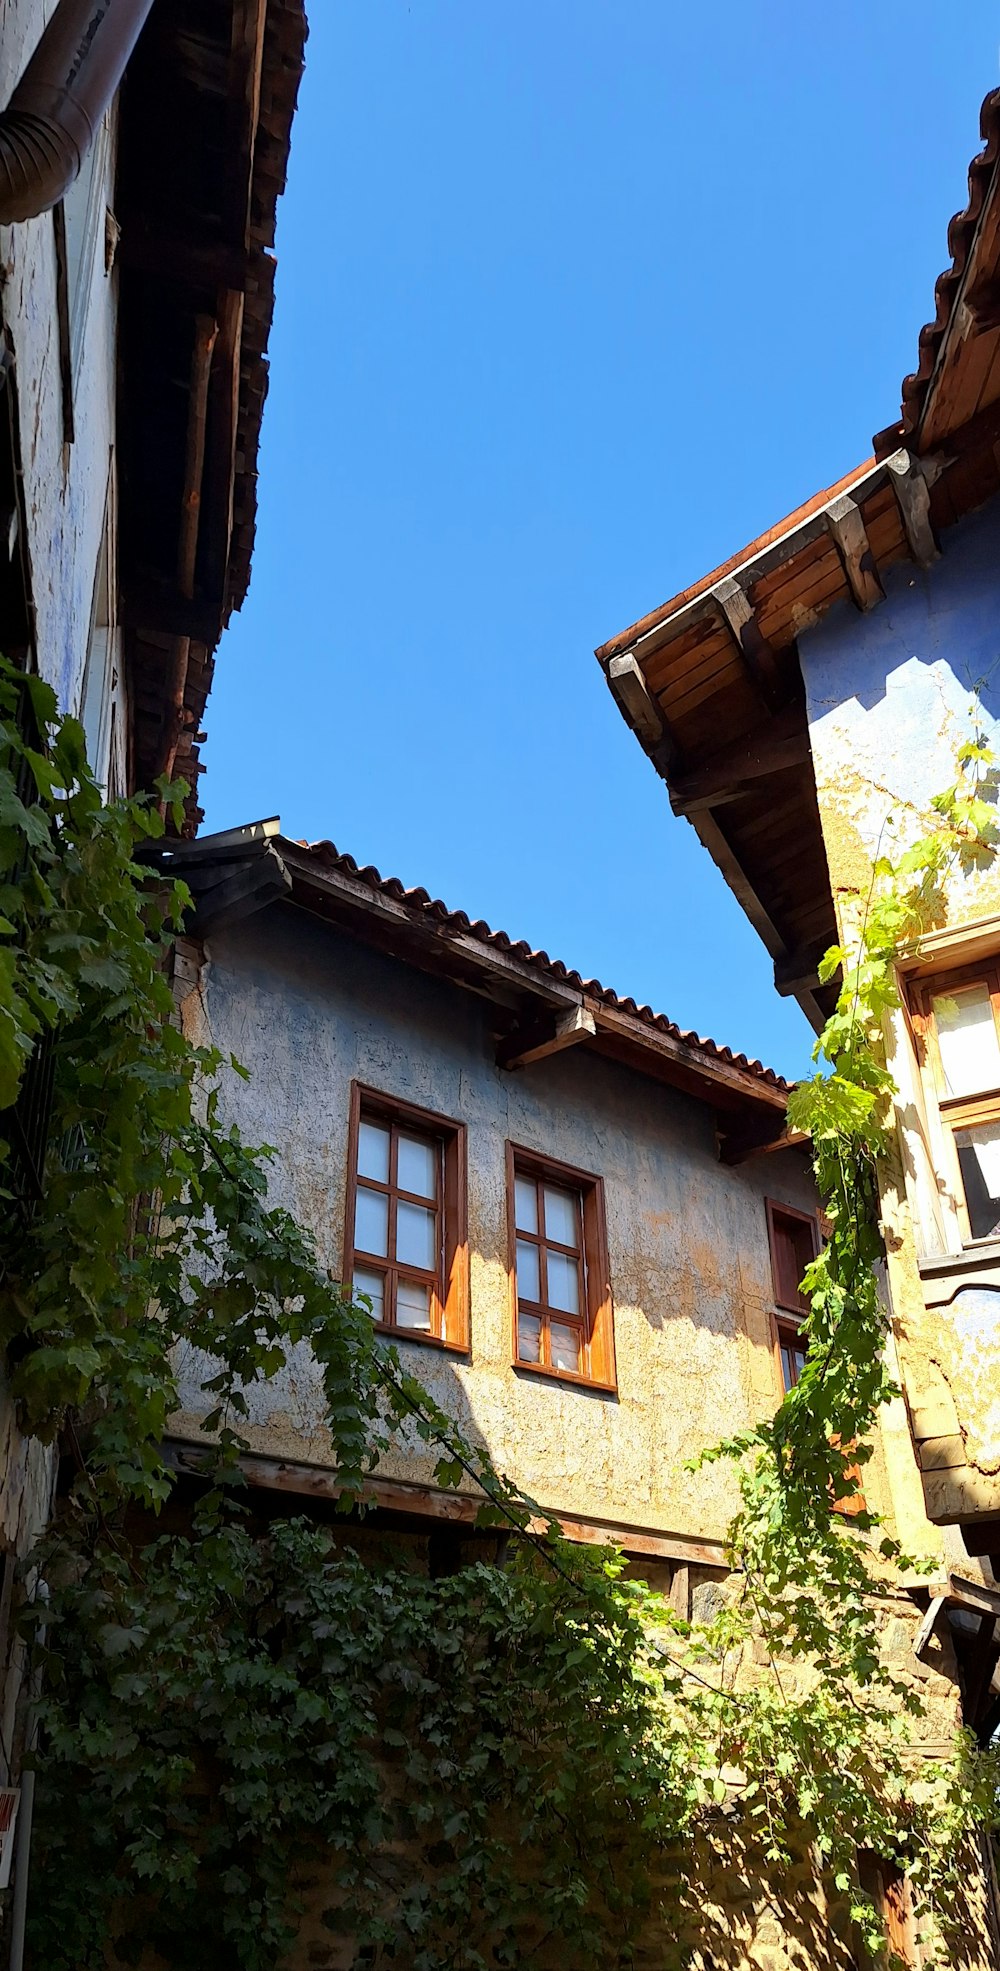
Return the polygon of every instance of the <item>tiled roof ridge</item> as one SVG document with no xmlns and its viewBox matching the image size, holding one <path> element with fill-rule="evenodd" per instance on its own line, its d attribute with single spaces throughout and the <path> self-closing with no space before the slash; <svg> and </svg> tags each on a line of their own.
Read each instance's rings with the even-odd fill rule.
<svg viewBox="0 0 1000 1971">
<path fill-rule="evenodd" d="M 947 237 L 953 264 L 939 275 L 935 285 L 935 318 L 921 329 L 918 340 L 918 368 L 904 379 L 902 387 L 902 408 L 903 430 L 909 434 L 918 428 L 944 336 L 945 336 L 1000 153 L 1000 87 L 989 91 L 981 106 L 980 125 L 983 147 L 970 163 L 968 175 L 969 195 L 966 206 L 950 219 Z"/>
<path fill-rule="evenodd" d="M 630 997 L 622 997 L 596 979 L 584 979 L 580 973 L 542 950 L 533 949 L 525 940 L 514 940 L 504 930 L 495 930 L 482 919 L 471 919 L 465 911 L 454 911 L 421 886 L 406 887 L 398 877 L 385 877 L 372 864 L 362 865 L 329 840 L 297 843 L 314 860 L 356 878 L 370 889 L 430 918 L 438 927 L 456 935 L 468 935 L 492 949 L 512 954 L 544 975 L 569 986 L 668 1035 L 712 1059 L 731 1066 L 781 1091 L 789 1092 L 794 1085 L 761 1062 L 678 1025 L 664 1015 Z"/>
</svg>

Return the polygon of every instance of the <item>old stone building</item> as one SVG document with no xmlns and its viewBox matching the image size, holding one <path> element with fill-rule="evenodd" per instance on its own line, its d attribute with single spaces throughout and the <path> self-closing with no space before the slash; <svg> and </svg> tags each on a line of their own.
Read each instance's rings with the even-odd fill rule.
<svg viewBox="0 0 1000 1971">
<path fill-rule="evenodd" d="M 63 710 L 80 716 L 96 776 L 111 795 L 152 788 L 161 773 L 188 782 L 190 825 L 197 821 L 198 736 L 221 629 L 246 592 L 254 525 L 257 453 L 273 297 L 275 206 L 283 184 L 306 29 L 300 0 L 231 0 L 211 10 L 176 0 L 142 0 L 108 9 L 69 0 L 5 0 L 0 40 L 0 331 L 0 651 L 53 686 Z M 18 1763 L 20 1659 L 10 1620 L 16 1561 L 31 1548 L 49 1509 L 54 1465 L 50 1452 L 22 1435 L 0 1383 L 0 1780 Z M 12 1155 L 4 1170 L 20 1211 L 32 1210 L 43 1181 L 51 1058 L 39 1047 L 11 1123 Z"/>
<path fill-rule="evenodd" d="M 223 1108 L 249 1139 L 278 1146 L 271 1192 L 313 1232 L 322 1264 L 367 1297 L 376 1326 L 470 1438 L 578 1542 L 613 1543 L 689 1617 L 708 1617 L 727 1595 L 726 1529 L 738 1499 L 731 1465 L 684 1469 L 702 1448 L 773 1413 L 802 1360 L 800 1276 L 821 1235 L 807 1150 L 785 1132 L 786 1087 L 775 1075 L 430 898 L 359 866 L 328 843 L 292 843 L 271 822 L 173 847 L 163 860 L 195 893 L 191 937 L 178 948 L 176 990 L 189 1036 L 237 1057 L 251 1077 L 224 1081 Z M 747 1859 L 740 1889 L 723 1854 L 705 1862 L 713 1962 L 734 1966 L 848 1965 L 843 1933 L 807 1865 L 792 1894 Z M 276 1379 L 249 1391 L 247 1475 L 259 1510 L 310 1511 L 339 1496 L 318 1368 L 303 1347 Z M 475 1528 L 481 1495 L 469 1482 L 445 1493 L 434 1483 L 435 1449 L 403 1438 L 371 1476 L 363 1548 L 402 1537 L 434 1573 L 493 1548 L 495 1536 Z M 930 1753 L 947 1746 L 962 1714 L 955 1637 L 927 1631 L 927 1577 L 886 1578 L 882 1634 L 888 1662 L 927 1702 L 920 1730 Z M 902 1403 L 886 1413 L 865 1478 L 866 1499 L 913 1552 L 946 1569 L 945 1537 L 927 1520 Z M 180 1363 L 184 1408 L 173 1421 L 169 1455 L 180 1474 L 199 1469 L 204 1454 L 205 1358 Z M 970 1865 L 969 1965 L 994 1966 L 988 1878 Z M 316 1881 L 317 1922 L 302 1929 L 302 1964 L 351 1965 L 350 1939 L 333 1942 L 318 1916 L 329 1896 Z M 913 1965 L 920 1961 L 904 1896 L 897 1935 Z M 749 1686 L 772 1675 L 766 1654 L 740 1669 Z M 655 1932 L 641 1962 L 659 1962 Z"/>
<path fill-rule="evenodd" d="M 997 605 L 1000 586 L 1000 92 L 982 105 L 983 150 L 970 167 L 968 204 L 948 228 L 952 265 L 937 283 L 934 321 L 920 333 L 918 370 L 903 383 L 902 417 L 874 438 L 874 456 L 698 582 L 603 646 L 597 653 L 622 712 L 667 784 L 674 812 L 690 819 L 772 954 L 778 991 L 795 994 L 817 1030 L 836 997 L 836 981 L 820 985 L 817 961 L 832 944 L 855 945 L 876 858 L 902 851 L 934 826 L 933 796 L 956 783 L 958 747 L 978 733 L 996 749 L 1000 695 Z M 897 1152 L 882 1181 L 893 1335 L 927 1516 L 946 1531 L 949 1562 L 936 1599 L 937 1621 L 971 1638 L 964 1676 L 965 1717 L 985 1742 L 1000 1728 L 1000 1169 L 1000 868 L 951 867 L 937 926 L 901 954 L 898 1007 L 885 1036 L 896 1092 Z M 981 792 L 995 801 L 996 773 L 987 774 Z"/>
</svg>

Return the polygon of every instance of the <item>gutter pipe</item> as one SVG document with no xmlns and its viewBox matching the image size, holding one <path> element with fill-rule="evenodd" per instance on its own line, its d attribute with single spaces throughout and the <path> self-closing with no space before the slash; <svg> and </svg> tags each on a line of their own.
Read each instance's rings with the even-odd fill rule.
<svg viewBox="0 0 1000 1971">
<path fill-rule="evenodd" d="M 101 121 L 120 84 L 127 63 L 152 4 L 152 0 L 60 0 L 0 119 L 0 225 L 20 222 L 37 216 L 56 204 L 76 178 Z"/>
</svg>

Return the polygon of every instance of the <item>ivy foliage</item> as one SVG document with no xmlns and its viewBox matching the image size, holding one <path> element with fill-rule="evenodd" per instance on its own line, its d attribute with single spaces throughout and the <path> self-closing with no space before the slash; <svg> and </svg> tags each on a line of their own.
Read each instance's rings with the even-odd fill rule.
<svg viewBox="0 0 1000 1971">
<path fill-rule="evenodd" d="M 831 1522 L 829 1499 L 851 1496 L 886 1380 L 878 1364 L 884 1319 L 870 1278 L 888 1083 L 878 1057 L 877 984 L 851 987 L 863 1011 L 833 1042 L 832 1069 L 796 1112 L 813 1131 L 834 1236 L 810 1277 L 813 1311 L 807 1372 L 770 1427 L 726 1447 L 743 1462 L 743 1504 L 731 1538 L 737 1568 L 712 1622 L 687 1625 L 611 1554 L 580 1551 L 461 1434 L 318 1262 L 308 1234 L 267 1199 L 270 1153 L 220 1122 L 219 1077 L 239 1067 L 189 1043 L 175 1024 L 165 961 L 187 898 L 141 858 L 163 826 L 159 808 L 139 800 L 102 805 L 75 721 L 60 720 L 45 686 L 0 670 L 0 1176 L 11 1109 L 41 1039 L 54 1050 L 53 1118 L 44 1197 L 34 1213 L 6 1212 L 0 1316 L 10 1387 L 25 1429 L 67 1451 L 76 1472 L 68 1500 L 33 1561 L 49 1588 L 26 1612 L 41 1681 L 38 1816 L 32 1868 L 31 1961 L 54 1971 L 105 1971 L 112 1962 L 277 1971 L 309 1922 L 354 1939 L 356 1959 L 438 1971 L 566 1961 L 599 1968 L 631 1965 L 652 1922 L 666 1963 L 711 1950 L 716 1916 L 699 1886 L 700 1855 L 724 1857 L 746 1877 L 789 1873 L 808 1845 L 845 1909 L 874 1941 L 878 1924 L 855 1879 L 859 1845 L 901 1862 L 940 1915 L 958 1903 L 960 1839 L 988 1817 L 994 1776 L 964 1748 L 913 1775 L 914 1687 L 882 1650 L 871 1516 Z M 247 1389 L 279 1373 L 296 1343 L 309 1345 L 322 1369 L 328 1430 L 347 1507 L 394 1434 L 414 1432 L 436 1449 L 442 1486 L 474 1479 L 483 1497 L 479 1526 L 512 1532 L 506 1565 L 471 1564 L 443 1580 L 365 1543 L 364 1530 L 253 1521 L 238 1487 Z M 192 1522 L 162 1457 L 179 1345 L 206 1364 L 205 1490 Z M 980 844 L 987 832 L 957 789 L 942 824 Z M 27 689 L 46 743 L 26 745 L 16 712 Z M 146 1537 L 166 1505 L 172 1530 Z"/>
</svg>

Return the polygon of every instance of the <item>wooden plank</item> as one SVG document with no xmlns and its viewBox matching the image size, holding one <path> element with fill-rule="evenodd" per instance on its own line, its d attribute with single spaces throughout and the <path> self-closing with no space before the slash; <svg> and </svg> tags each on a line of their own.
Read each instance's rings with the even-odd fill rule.
<svg viewBox="0 0 1000 1971">
<path fill-rule="evenodd" d="M 921 1440 L 918 1453 L 920 1466 L 923 1471 L 955 1469 L 963 1467 L 967 1462 L 964 1438 L 960 1435 L 947 1435 Z"/>
<path fill-rule="evenodd" d="M 581 1004 L 549 1020 L 532 1023 L 529 1027 L 518 1029 L 501 1041 L 496 1050 L 496 1065 L 506 1072 L 519 1069 L 594 1037 L 597 1030 L 594 1015 Z"/>
<path fill-rule="evenodd" d="M 939 1619 L 946 1606 L 946 1597 L 942 1594 L 933 1594 L 928 1608 L 924 1615 L 913 1641 L 913 1653 L 917 1660 L 923 1660 Z"/>
<path fill-rule="evenodd" d="M 745 739 L 720 746 L 706 763 L 687 772 L 672 775 L 670 786 L 671 805 L 675 814 L 683 815 L 739 799 L 762 778 L 801 764 L 811 756 L 804 708 L 796 704 L 766 722 Z"/>
<path fill-rule="evenodd" d="M 959 1425 L 957 1413 L 953 1399 L 943 1397 L 911 1406 L 910 1413 L 911 1430 L 915 1440 L 920 1441 L 929 1439 L 950 1437 L 958 1433 Z"/>
<path fill-rule="evenodd" d="M 885 598 L 859 506 L 847 495 L 842 495 L 826 509 L 826 522 L 841 558 L 850 591 L 859 609 L 865 612 Z"/>
</svg>

